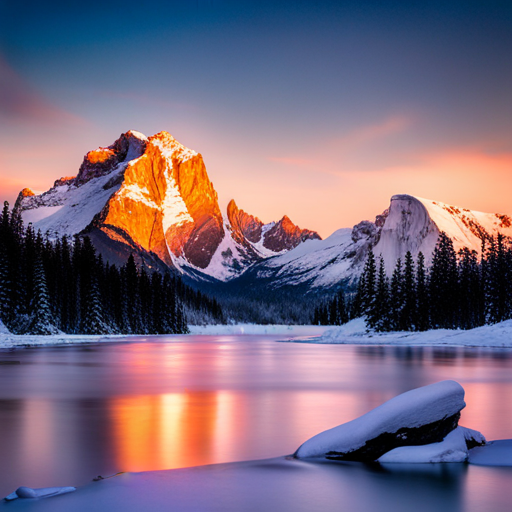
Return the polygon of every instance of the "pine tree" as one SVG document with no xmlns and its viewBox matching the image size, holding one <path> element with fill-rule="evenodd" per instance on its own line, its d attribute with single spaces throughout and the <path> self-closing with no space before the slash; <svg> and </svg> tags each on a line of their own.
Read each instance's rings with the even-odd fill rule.
<svg viewBox="0 0 512 512">
<path fill-rule="evenodd" d="M 35 264 L 34 277 L 34 291 L 30 311 L 30 317 L 27 334 L 48 335 L 54 334 L 58 332 L 53 323 L 47 285 L 42 261 L 39 257 Z"/>
<path fill-rule="evenodd" d="M 429 295 L 431 303 L 431 319 L 433 328 L 446 328 L 451 329 L 457 326 L 457 316 L 458 306 L 457 302 L 458 292 L 458 277 L 456 255 L 453 246 L 452 240 L 443 232 L 441 232 L 433 254 L 432 265 L 430 270 L 429 289 Z"/>
<path fill-rule="evenodd" d="M 6 252 L 3 246 L 0 246 L 0 320 L 5 324 L 9 324 L 9 313 L 11 306 L 11 299 L 9 275 L 9 267 Z"/>
<path fill-rule="evenodd" d="M 425 331 L 429 329 L 430 325 L 430 303 L 428 294 L 427 279 L 425 267 L 425 259 L 423 253 L 419 252 L 417 259 L 416 274 L 416 298 L 417 302 L 416 307 L 417 313 L 416 330 Z"/>
<path fill-rule="evenodd" d="M 403 279 L 403 305 L 400 322 L 401 330 L 411 331 L 416 330 L 417 316 L 417 302 L 415 273 L 413 257 L 410 251 L 408 251 L 405 256 Z"/>
<path fill-rule="evenodd" d="M 403 319 L 402 312 L 404 305 L 404 295 L 403 276 L 402 263 L 400 258 L 398 258 L 392 275 L 390 288 L 391 318 L 391 329 L 397 331 L 403 330 L 402 317 Z"/>
<path fill-rule="evenodd" d="M 97 281 L 94 276 L 93 276 L 89 285 L 85 302 L 84 313 L 81 319 L 80 333 L 90 335 L 109 334 L 113 331 L 107 324 L 104 317 L 100 293 Z"/>
<path fill-rule="evenodd" d="M 482 305 L 482 290 L 480 270 L 478 263 L 476 251 L 471 251 L 467 248 L 464 248 L 459 251 L 458 260 L 458 268 L 459 294 L 458 298 L 459 312 L 459 316 L 458 327 L 465 329 L 470 329 L 481 325 L 483 316 Z"/>
<path fill-rule="evenodd" d="M 390 307 L 389 284 L 385 268 L 385 264 L 382 255 L 379 259 L 379 268 L 376 287 L 376 292 L 374 306 L 370 311 L 368 317 L 368 326 L 378 331 L 389 331 L 391 328 Z"/>
</svg>

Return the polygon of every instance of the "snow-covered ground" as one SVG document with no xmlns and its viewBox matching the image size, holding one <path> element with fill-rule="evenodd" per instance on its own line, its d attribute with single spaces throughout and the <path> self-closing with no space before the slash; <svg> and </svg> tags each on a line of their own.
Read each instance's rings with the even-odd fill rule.
<svg viewBox="0 0 512 512">
<path fill-rule="evenodd" d="M 301 325 L 268 325 L 246 324 L 235 324 L 231 325 L 217 325 L 195 326 L 189 326 L 191 334 L 200 335 L 238 335 L 242 334 L 253 335 L 262 335 L 266 334 L 271 335 L 296 336 L 319 336 L 325 333 L 331 327 L 327 326 Z"/>
<path fill-rule="evenodd" d="M 136 335 L 78 335 L 60 334 L 51 336 L 37 335 L 11 335 L 4 324 L 0 324 L 0 349 L 24 348 L 29 347 L 94 343 L 103 342 L 116 342 L 134 340 L 157 338 L 162 336 Z M 189 326 L 191 335 L 269 335 L 281 336 L 284 338 L 304 336 L 318 336 L 324 333 L 328 327 L 324 326 L 256 325 L 252 324 L 237 324 L 233 325 L 223 325 Z M 187 335 L 178 335 L 182 337 Z"/>
<path fill-rule="evenodd" d="M 301 325 L 266 325 L 246 324 L 189 326 L 191 335 L 267 335 L 282 336 L 284 341 L 294 341 L 321 344 L 387 345 L 412 346 L 455 346 L 512 348 L 512 320 L 464 331 L 442 329 L 423 332 L 401 332 L 383 333 L 367 332 L 364 319 L 355 319 L 340 327 Z M 22 335 L 9 334 L 5 326 L 0 324 L 0 349 L 19 348 L 41 346 L 78 344 L 104 342 L 117 342 L 142 337 L 151 338 L 154 336 L 96 335 L 75 335 L 61 334 L 52 336 Z"/>
<path fill-rule="evenodd" d="M 458 330 L 438 329 L 421 332 L 388 332 L 384 333 L 368 332 L 363 318 L 353 320 L 342 326 L 328 329 L 322 336 L 291 340 L 311 343 L 328 344 L 387 345 L 416 346 L 457 346 L 480 347 L 512 348 L 512 319 L 497 324 L 484 326 L 469 330 Z"/>
</svg>

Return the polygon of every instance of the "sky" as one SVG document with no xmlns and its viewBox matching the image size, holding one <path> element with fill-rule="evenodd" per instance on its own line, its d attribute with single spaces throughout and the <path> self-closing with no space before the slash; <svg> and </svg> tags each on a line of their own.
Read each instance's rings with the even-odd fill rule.
<svg viewBox="0 0 512 512">
<path fill-rule="evenodd" d="M 121 134 L 132 128 L 149 136 L 165 129 L 186 146 L 201 153 L 223 209 L 233 197 L 239 207 L 267 222 L 288 216 L 301 227 L 318 231 L 324 238 L 337 229 L 374 217 L 388 207 L 391 195 L 406 193 L 482 211 L 512 214 L 512 4 L 509 0 L 308 2 L 300 1 L 167 1 L 11 2 L 0 0 L 0 199 L 13 203 L 22 187 L 45 191 L 61 176 L 74 176 L 88 150 L 112 144 Z"/>
</svg>

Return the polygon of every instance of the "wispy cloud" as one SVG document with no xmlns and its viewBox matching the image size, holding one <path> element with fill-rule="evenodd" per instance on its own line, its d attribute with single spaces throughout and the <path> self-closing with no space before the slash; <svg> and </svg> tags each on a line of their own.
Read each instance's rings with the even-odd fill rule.
<svg viewBox="0 0 512 512">
<path fill-rule="evenodd" d="M 12 67 L 3 55 L 0 52 L 0 116 L 10 120 L 17 120 L 47 124 L 56 124 L 83 125 L 87 123 L 84 119 L 54 105 L 31 88 L 27 83 Z"/>
<path fill-rule="evenodd" d="M 393 116 L 384 120 L 368 125 L 357 128 L 341 137 L 337 137 L 329 141 L 329 146 L 342 151 L 347 151 L 357 149 L 360 147 L 388 137 L 394 134 L 402 132 L 413 124 L 411 118 L 403 116 Z"/>
<path fill-rule="evenodd" d="M 354 169 L 358 168 L 363 169 L 362 161 L 366 159 L 368 153 L 367 148 L 376 143 L 394 134 L 403 132 L 413 124 L 412 119 L 404 116 L 393 116 L 386 119 L 353 130 L 341 136 L 331 138 L 317 144 L 308 144 L 308 154 L 301 152 L 297 154 L 267 157 L 268 161 L 280 163 L 284 165 L 327 174 L 341 176 L 346 170 L 344 166 L 345 160 L 350 160 L 349 168 Z M 365 151 L 364 157 L 357 163 L 360 149 Z"/>
</svg>

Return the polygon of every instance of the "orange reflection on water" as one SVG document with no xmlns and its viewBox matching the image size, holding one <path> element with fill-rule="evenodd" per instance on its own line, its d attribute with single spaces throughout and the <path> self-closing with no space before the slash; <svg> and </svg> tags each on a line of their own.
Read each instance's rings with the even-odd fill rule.
<svg viewBox="0 0 512 512">
<path fill-rule="evenodd" d="M 117 466 L 123 470 L 138 471 L 164 469 L 200 465 L 210 462 L 215 433 L 215 423 L 217 411 L 216 392 L 195 392 L 175 393 L 113 398 L 109 408 L 114 432 Z"/>
</svg>

